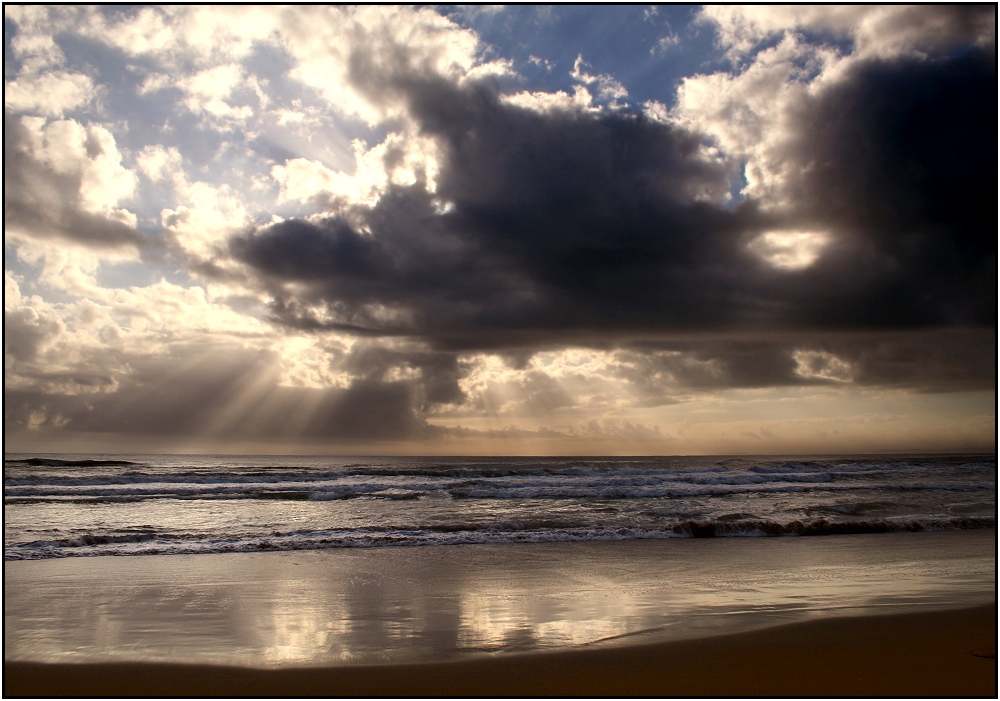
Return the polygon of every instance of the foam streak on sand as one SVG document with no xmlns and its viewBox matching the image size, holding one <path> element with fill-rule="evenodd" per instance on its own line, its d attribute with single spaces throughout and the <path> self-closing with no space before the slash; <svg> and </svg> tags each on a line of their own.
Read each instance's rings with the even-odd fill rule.
<svg viewBox="0 0 1000 701">
<path fill-rule="evenodd" d="M 585 696 L 996 696 L 996 606 L 957 610 L 817 620 L 744 633 L 633 647 L 499 656 L 433 664 L 310 668 L 257 669 L 163 664 L 5 664 L 4 695 L 51 696 L 517 696 L 530 695 Z M 992 647 L 994 658 L 970 654 L 978 646 Z"/>
</svg>

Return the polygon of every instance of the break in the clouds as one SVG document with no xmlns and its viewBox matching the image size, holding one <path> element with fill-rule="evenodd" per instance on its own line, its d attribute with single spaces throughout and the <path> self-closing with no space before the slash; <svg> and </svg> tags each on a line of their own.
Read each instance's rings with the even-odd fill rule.
<svg viewBox="0 0 1000 701">
<path fill-rule="evenodd" d="M 15 447 L 408 452 L 767 452 L 993 448 L 995 432 L 996 204 L 995 7 L 517 7 L 492 9 L 7 6 L 5 18 L 5 434 Z"/>
</svg>

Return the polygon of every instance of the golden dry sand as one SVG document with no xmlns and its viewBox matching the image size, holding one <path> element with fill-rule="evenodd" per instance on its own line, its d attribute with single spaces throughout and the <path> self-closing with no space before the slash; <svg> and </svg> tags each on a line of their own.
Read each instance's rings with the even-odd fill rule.
<svg viewBox="0 0 1000 701">
<path fill-rule="evenodd" d="M 997 616 L 996 605 L 955 610 L 816 620 L 737 634 L 650 645 L 527 654 L 498 654 L 453 662 L 411 665 L 271 669 L 135 663 L 115 664 L 67 664 L 5 663 L 4 696 L 635 696 L 936 696 L 997 697 Z"/>
</svg>

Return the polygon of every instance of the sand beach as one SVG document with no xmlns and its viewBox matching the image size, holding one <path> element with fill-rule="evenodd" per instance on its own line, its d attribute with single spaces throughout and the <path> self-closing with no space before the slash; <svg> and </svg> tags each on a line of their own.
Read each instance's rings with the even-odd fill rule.
<svg viewBox="0 0 1000 701">
<path fill-rule="evenodd" d="M 828 619 L 787 625 L 750 632 L 639 646 L 528 654 L 512 654 L 441 663 L 267 669 L 154 663 L 49 664 L 35 663 L 5 663 L 5 696 L 611 696 L 911 696 L 988 697 L 996 695 L 996 610 L 988 606 L 947 611 Z"/>
<path fill-rule="evenodd" d="M 156 557 L 96 557 L 5 563 L 5 696 L 718 696 L 993 696 L 996 692 L 995 530 L 957 532 L 880 534 L 809 538 L 703 539 L 478 546 L 410 547 Z"/>
</svg>

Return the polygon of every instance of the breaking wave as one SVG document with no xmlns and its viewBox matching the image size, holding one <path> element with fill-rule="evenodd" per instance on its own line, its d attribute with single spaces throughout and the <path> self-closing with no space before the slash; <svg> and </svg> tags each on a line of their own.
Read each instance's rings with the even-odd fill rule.
<svg viewBox="0 0 1000 701">
<path fill-rule="evenodd" d="M 126 460 L 83 457 L 17 456 L 4 462 L 5 560 L 75 556 L 206 553 L 400 545 L 433 545 L 662 538 L 817 536 L 996 527 L 996 462 L 987 456 L 876 457 L 813 459 L 691 458 L 597 459 L 435 459 L 387 458 L 364 461 L 325 459 L 125 456 Z"/>
<path fill-rule="evenodd" d="M 817 519 L 784 523 L 758 519 L 730 521 L 684 520 L 658 528 L 604 528 L 550 520 L 502 523 L 488 526 L 478 526 L 459 523 L 403 527 L 389 529 L 365 528 L 342 530 L 275 532 L 266 536 L 238 533 L 214 540 L 197 533 L 159 533 L 151 529 L 116 534 L 82 533 L 60 538 L 27 542 L 5 549 L 5 560 L 27 560 L 77 556 L 183 554 L 274 551 L 354 547 L 444 545 L 682 538 L 814 536 L 996 528 L 996 517 L 959 517 L 945 518 L 929 516 L 920 518 L 875 519 L 841 522 Z"/>
</svg>

